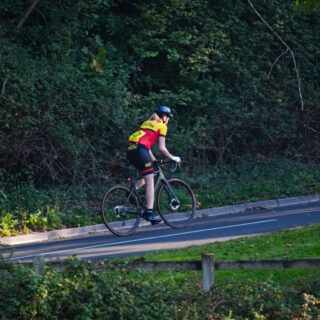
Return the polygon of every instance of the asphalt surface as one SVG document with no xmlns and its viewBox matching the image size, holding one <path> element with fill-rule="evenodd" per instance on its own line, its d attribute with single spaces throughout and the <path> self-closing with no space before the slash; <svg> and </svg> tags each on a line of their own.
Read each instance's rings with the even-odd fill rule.
<svg viewBox="0 0 320 320">
<path fill-rule="evenodd" d="M 173 229 L 163 224 L 152 226 L 151 225 L 138 228 L 136 233 L 127 237 L 118 237 L 113 235 L 108 232 L 95 235 L 30 244 L 18 245 L 0 249 L 0 254 L 7 259 L 10 255 L 12 261 L 31 261 L 34 256 L 43 255 L 46 260 L 64 259 L 76 255 L 78 258 L 94 260 L 99 260 L 110 257 L 137 255 L 156 250 L 167 249 L 173 249 L 221 241 L 245 236 L 249 236 L 313 224 L 320 223 L 320 202 L 313 202 L 311 203 L 278 208 L 248 211 L 241 213 L 228 214 L 212 217 L 196 218 L 188 228 L 184 229 Z"/>
</svg>

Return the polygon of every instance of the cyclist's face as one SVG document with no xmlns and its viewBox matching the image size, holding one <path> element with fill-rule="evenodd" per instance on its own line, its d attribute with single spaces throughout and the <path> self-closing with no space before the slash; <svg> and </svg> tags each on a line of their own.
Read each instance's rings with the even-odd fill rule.
<svg viewBox="0 0 320 320">
<path fill-rule="evenodd" d="M 164 124 L 167 124 L 170 118 L 168 116 L 164 115 L 163 114 L 162 119 Z"/>
</svg>

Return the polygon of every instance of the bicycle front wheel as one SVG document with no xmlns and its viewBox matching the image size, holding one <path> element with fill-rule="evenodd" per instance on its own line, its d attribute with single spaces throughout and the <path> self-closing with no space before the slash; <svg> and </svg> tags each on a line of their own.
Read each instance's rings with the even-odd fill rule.
<svg viewBox="0 0 320 320">
<path fill-rule="evenodd" d="M 188 184 L 183 181 L 179 179 L 172 179 L 168 181 L 168 184 L 164 183 L 161 187 L 158 194 L 157 199 L 157 204 L 160 215 L 166 224 L 173 228 L 183 228 L 188 226 L 192 221 L 195 215 L 196 211 L 196 200 L 192 190 Z"/>
<path fill-rule="evenodd" d="M 139 206 L 138 201 L 134 196 L 129 197 L 130 191 L 128 188 L 121 186 L 115 186 L 108 190 L 103 197 L 101 207 L 101 211 L 103 220 L 107 228 L 114 234 L 118 236 L 126 236 L 131 234 L 135 231 L 139 224 L 140 220 L 140 210 Z"/>
</svg>

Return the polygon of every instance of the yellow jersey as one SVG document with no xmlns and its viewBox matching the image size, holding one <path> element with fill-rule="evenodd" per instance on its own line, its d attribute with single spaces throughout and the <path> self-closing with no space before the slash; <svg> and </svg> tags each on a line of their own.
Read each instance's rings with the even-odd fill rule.
<svg viewBox="0 0 320 320">
<path fill-rule="evenodd" d="M 147 120 L 141 125 L 139 130 L 132 134 L 129 138 L 129 142 L 134 143 L 138 143 L 145 146 L 148 149 L 150 149 L 152 145 L 156 142 L 160 135 L 161 136 L 166 137 L 167 131 L 167 126 L 162 121 L 158 122 L 154 120 Z"/>
</svg>

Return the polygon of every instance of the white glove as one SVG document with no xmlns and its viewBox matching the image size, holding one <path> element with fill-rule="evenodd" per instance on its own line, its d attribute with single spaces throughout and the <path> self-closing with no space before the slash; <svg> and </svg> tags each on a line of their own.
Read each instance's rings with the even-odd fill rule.
<svg viewBox="0 0 320 320">
<path fill-rule="evenodd" d="M 174 162 L 180 163 L 181 162 L 181 158 L 179 156 L 175 157 L 177 156 L 172 156 L 171 160 L 176 161 Z"/>
</svg>

